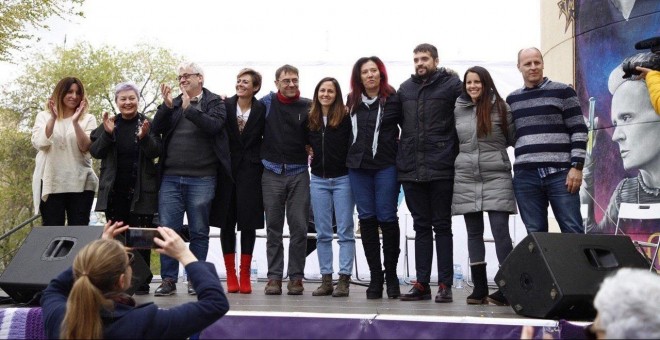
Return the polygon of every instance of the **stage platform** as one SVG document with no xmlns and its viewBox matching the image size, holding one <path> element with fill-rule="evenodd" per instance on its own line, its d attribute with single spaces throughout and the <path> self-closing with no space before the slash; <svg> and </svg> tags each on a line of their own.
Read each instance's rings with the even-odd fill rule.
<svg viewBox="0 0 660 340">
<path fill-rule="evenodd" d="M 582 329 L 587 323 L 527 318 L 516 314 L 512 308 L 492 305 L 467 305 L 465 301 L 472 289 L 468 286 L 462 289 L 453 289 L 454 303 L 436 303 L 432 300 L 408 302 L 386 298 L 374 300 L 366 300 L 366 286 L 353 284 L 348 298 L 334 298 L 330 296 L 314 297 L 311 293 L 320 285 L 318 281 L 304 281 L 305 290 L 302 296 L 286 296 L 286 280 L 283 285 L 283 296 L 268 296 L 263 293 L 265 282 L 260 281 L 254 286 L 252 294 L 227 294 L 230 304 L 230 312 L 200 334 L 200 338 L 270 338 L 289 339 L 336 338 L 351 339 L 370 338 L 393 339 L 477 338 L 520 339 L 521 325 L 535 325 L 538 338 L 544 330 L 557 338 L 582 338 Z M 151 283 L 151 295 L 135 296 L 137 303 L 153 302 L 164 309 L 195 300 L 194 296 L 187 295 L 187 283 L 178 282 L 176 295 L 164 297 L 154 297 L 153 292 L 159 283 Z M 406 293 L 412 286 L 403 284 L 400 289 Z"/>
<path fill-rule="evenodd" d="M 436 303 L 432 300 L 408 302 L 386 298 L 374 300 L 366 300 L 366 285 L 352 284 L 349 298 L 334 298 L 330 296 L 314 297 L 312 293 L 320 283 L 315 280 L 306 280 L 304 284 L 305 290 L 302 296 L 286 296 L 286 280 L 282 296 L 266 296 L 263 292 L 266 283 L 262 280 L 253 287 L 253 294 L 227 294 L 230 304 L 230 312 L 198 335 L 203 339 L 421 339 L 455 338 L 470 339 L 520 339 L 521 326 L 526 325 L 535 326 L 535 338 L 541 338 L 544 331 L 556 339 L 584 339 L 583 329 L 589 322 L 529 318 L 515 314 L 512 308 L 492 305 L 466 305 L 465 300 L 472 290 L 470 286 L 460 289 L 453 289 L 454 303 Z M 44 338 L 41 317 L 41 309 L 15 305 L 0 305 L 0 338 Z M 165 297 L 157 297 L 152 294 L 160 283 L 154 281 L 151 285 L 151 294 L 134 297 L 138 304 L 152 302 L 163 308 L 169 308 L 189 302 L 196 301 L 196 297 L 187 294 L 187 285 L 184 281 L 177 284 L 177 294 Z M 400 289 L 406 293 L 412 286 L 403 284 Z"/>
</svg>

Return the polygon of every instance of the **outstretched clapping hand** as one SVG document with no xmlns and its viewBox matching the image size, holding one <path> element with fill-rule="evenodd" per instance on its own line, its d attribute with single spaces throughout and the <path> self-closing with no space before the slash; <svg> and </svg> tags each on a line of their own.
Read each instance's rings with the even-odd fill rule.
<svg viewBox="0 0 660 340">
<path fill-rule="evenodd" d="M 154 238 L 154 242 L 159 247 L 155 250 L 160 253 L 176 259 L 185 266 L 190 263 L 198 260 L 192 253 L 178 234 L 173 230 L 167 227 L 159 227 L 157 228 L 162 238 Z"/>
<path fill-rule="evenodd" d="M 139 128 L 139 131 L 137 136 L 140 140 L 146 136 L 149 133 L 150 129 L 150 125 L 149 121 L 145 119 L 141 124 Z"/>
<path fill-rule="evenodd" d="M 190 104 L 190 97 L 183 86 L 184 85 L 180 85 L 180 89 L 182 94 L 182 106 L 183 110 L 186 110 Z"/>
<path fill-rule="evenodd" d="M 108 112 L 104 112 L 102 117 L 103 121 L 104 130 L 109 134 L 112 134 L 114 130 L 115 126 L 115 117 L 110 117 Z"/>
<path fill-rule="evenodd" d="M 83 99 L 76 109 L 72 117 L 73 122 L 76 123 L 84 111 L 87 104 L 86 100 Z"/>
<path fill-rule="evenodd" d="M 171 87 L 165 84 L 161 84 L 160 87 L 161 94 L 163 98 L 165 106 L 166 105 L 169 109 L 173 108 L 172 96 L 171 91 Z"/>
<path fill-rule="evenodd" d="M 53 120 L 57 120 L 58 116 L 57 105 L 56 105 L 54 100 L 52 98 L 48 100 L 48 105 L 49 111 Z"/>
</svg>

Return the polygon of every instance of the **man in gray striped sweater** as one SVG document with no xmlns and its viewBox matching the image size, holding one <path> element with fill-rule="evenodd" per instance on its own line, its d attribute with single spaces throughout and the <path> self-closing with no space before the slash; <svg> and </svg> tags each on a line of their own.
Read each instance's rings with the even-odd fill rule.
<svg viewBox="0 0 660 340">
<path fill-rule="evenodd" d="M 580 209 L 579 189 L 582 181 L 582 169 L 586 151 L 587 129 L 576 92 L 566 84 L 554 82 L 543 76 L 543 58 L 541 52 L 535 47 L 520 50 L 518 54 L 518 68 L 524 78 L 524 87 L 512 92 L 505 101 L 510 105 L 516 130 L 514 174 L 514 189 L 521 216 L 528 232 L 548 232 L 547 208 L 550 203 L 562 232 L 582 233 L 584 229 Z"/>
</svg>

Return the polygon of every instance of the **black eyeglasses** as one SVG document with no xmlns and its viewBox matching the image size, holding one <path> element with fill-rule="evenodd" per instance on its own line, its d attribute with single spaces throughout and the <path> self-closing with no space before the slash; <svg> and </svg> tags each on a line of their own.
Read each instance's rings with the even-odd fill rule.
<svg viewBox="0 0 660 340">
<path fill-rule="evenodd" d="M 189 74 L 185 73 L 183 74 L 178 76 L 177 78 L 180 82 L 183 79 L 187 80 L 192 76 L 198 76 L 201 74 L 199 73 L 195 73 Z"/>
<path fill-rule="evenodd" d="M 293 79 L 282 79 L 278 81 L 282 83 L 287 86 L 288 86 L 292 84 L 294 85 L 298 85 L 299 81 L 299 79 L 295 78 Z"/>
</svg>

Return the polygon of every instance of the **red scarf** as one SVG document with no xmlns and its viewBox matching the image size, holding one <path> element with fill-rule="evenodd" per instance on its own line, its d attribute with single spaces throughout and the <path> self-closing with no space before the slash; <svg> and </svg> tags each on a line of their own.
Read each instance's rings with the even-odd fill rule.
<svg viewBox="0 0 660 340">
<path fill-rule="evenodd" d="M 283 95 L 278 91 L 277 93 L 277 97 L 280 103 L 287 104 L 291 104 L 299 100 L 300 96 L 300 91 L 298 90 L 296 90 L 296 95 L 292 98 L 287 97 Z"/>
</svg>

